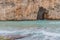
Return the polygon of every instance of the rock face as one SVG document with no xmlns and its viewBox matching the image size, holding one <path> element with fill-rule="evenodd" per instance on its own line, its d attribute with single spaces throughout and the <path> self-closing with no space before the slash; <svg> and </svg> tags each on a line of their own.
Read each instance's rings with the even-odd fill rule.
<svg viewBox="0 0 60 40">
<path fill-rule="evenodd" d="M 40 0 L 38 3 L 40 8 L 41 6 L 47 10 L 48 10 L 48 11 L 45 17 L 48 19 L 60 19 L 60 14 L 59 16 L 60 12 L 60 1 L 59 3 L 60 0 Z M 42 9 L 42 11 L 43 11 L 43 10 Z"/>
<path fill-rule="evenodd" d="M 35 20 L 37 16 L 36 11 L 37 13 L 38 8 L 36 3 L 35 3 L 31 0 L 0 0 L 0 6 L 1 4 L 0 9 L 0 20 L 30 20 L 34 19 Z"/>
<path fill-rule="evenodd" d="M 51 19 L 60 19 L 60 14 L 59 16 L 60 12 L 60 4 L 59 0 L 0 0 L 0 20 L 36 20 L 37 18 L 38 13 L 39 9 L 39 7 L 42 7 L 46 9 L 47 10 L 48 10 L 47 14 L 45 15 L 44 13 L 44 18 Z M 42 11 L 43 11 L 43 10 L 42 9 Z"/>
</svg>

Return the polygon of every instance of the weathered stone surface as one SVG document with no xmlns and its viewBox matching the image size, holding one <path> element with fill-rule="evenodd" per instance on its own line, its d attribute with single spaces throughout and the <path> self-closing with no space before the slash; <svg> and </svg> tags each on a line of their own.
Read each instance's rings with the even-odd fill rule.
<svg viewBox="0 0 60 40">
<path fill-rule="evenodd" d="M 49 19 L 60 19 L 60 14 L 59 16 L 60 12 L 60 4 L 59 0 L 0 0 L 0 20 L 36 20 L 37 19 L 37 15 L 39 10 L 39 7 L 42 7 L 48 10 L 49 11 L 45 17 Z M 43 10 L 42 9 L 42 11 L 43 11 Z"/>
<path fill-rule="evenodd" d="M 47 18 L 54 19 L 60 19 L 60 4 L 59 0 L 54 0 L 54 1 L 53 5 L 54 3 L 53 7 L 49 7 L 49 17 Z"/>
<path fill-rule="evenodd" d="M 36 15 L 37 5 L 38 4 L 36 4 L 31 0 L 0 0 L 0 6 L 1 4 L 0 9 L 0 13 L 1 17 L 0 15 L 0 20 L 27 20 L 36 19 L 37 15 L 36 17 L 37 13 Z"/>
<path fill-rule="evenodd" d="M 60 0 L 41 0 L 41 2 L 39 2 L 40 6 L 38 7 L 42 6 L 42 7 L 47 9 L 48 10 L 47 17 L 45 18 L 50 19 L 60 19 Z"/>
</svg>

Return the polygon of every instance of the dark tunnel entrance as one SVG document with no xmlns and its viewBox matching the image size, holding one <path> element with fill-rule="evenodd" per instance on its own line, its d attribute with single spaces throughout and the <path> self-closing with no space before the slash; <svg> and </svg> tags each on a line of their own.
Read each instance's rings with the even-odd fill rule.
<svg viewBox="0 0 60 40">
<path fill-rule="evenodd" d="M 48 12 L 45 8 L 41 7 L 40 6 L 37 16 L 37 20 L 42 20 L 46 19 L 45 16 L 46 16 Z"/>
</svg>

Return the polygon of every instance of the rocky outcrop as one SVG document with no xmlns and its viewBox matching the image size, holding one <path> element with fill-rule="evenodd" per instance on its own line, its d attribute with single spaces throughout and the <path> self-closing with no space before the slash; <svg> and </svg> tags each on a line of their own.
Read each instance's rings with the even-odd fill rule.
<svg viewBox="0 0 60 40">
<path fill-rule="evenodd" d="M 41 6 L 49 11 L 48 12 L 46 15 L 46 18 L 49 19 L 60 19 L 60 1 L 59 3 L 60 0 L 40 0 L 38 4 L 40 4 L 39 7 Z M 41 2 L 40 3 L 40 1 L 41 1 Z M 43 10 L 42 9 L 42 11 L 43 11 Z"/>
<path fill-rule="evenodd" d="M 59 0 L 54 0 L 54 3 L 52 0 L 53 6 L 51 8 L 49 5 L 49 14 L 48 12 L 49 16 L 48 18 L 51 19 L 60 19 L 60 4 Z M 51 4 L 50 3 L 50 5 L 51 5 Z"/>
<path fill-rule="evenodd" d="M 1 17 L 0 15 L 0 20 L 30 20 L 34 19 L 35 20 L 37 16 L 36 11 L 37 13 L 38 8 L 36 3 L 35 3 L 31 0 L 1 0 L 0 3 L 1 7 L 0 5 L 0 13 Z"/>
<path fill-rule="evenodd" d="M 44 17 L 48 19 L 60 19 L 60 14 L 59 16 L 60 12 L 60 5 L 59 0 L 0 0 L 0 6 L 1 4 L 0 9 L 0 20 L 36 20 L 37 19 L 37 15 L 39 10 L 39 7 L 42 7 L 46 9 L 47 11 L 48 9 L 48 12 Z M 42 11 L 43 11 L 43 10 L 42 9 Z"/>
</svg>

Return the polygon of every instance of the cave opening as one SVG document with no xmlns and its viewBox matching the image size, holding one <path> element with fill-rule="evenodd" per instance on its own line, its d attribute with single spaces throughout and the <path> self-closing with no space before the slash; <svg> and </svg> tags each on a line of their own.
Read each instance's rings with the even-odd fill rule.
<svg viewBox="0 0 60 40">
<path fill-rule="evenodd" d="M 37 20 L 42 20 L 46 19 L 48 11 L 48 10 L 42 7 L 39 7 L 38 13 L 37 16 Z"/>
</svg>

